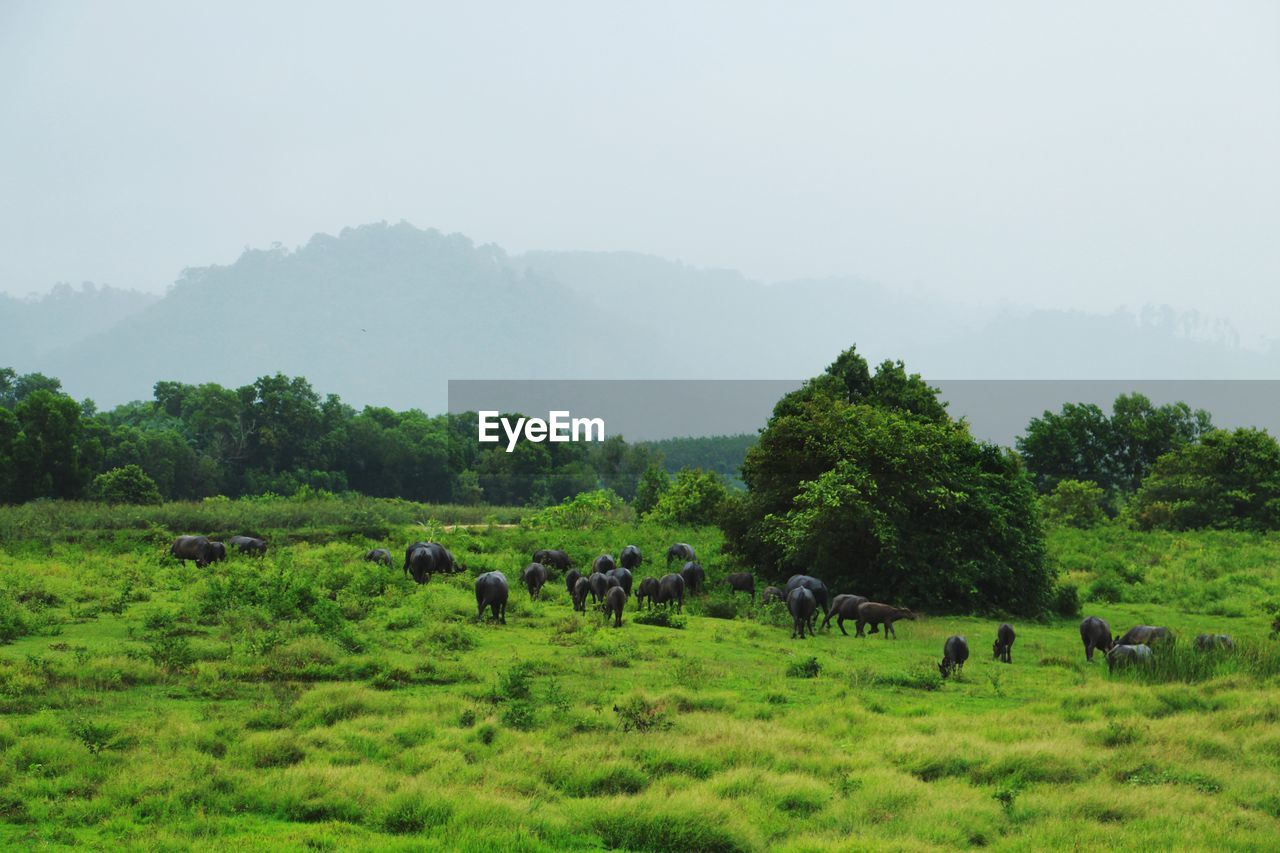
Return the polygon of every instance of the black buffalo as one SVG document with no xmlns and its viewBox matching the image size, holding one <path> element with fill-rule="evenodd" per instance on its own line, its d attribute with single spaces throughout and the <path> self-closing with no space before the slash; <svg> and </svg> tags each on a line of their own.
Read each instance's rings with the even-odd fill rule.
<svg viewBox="0 0 1280 853">
<path fill-rule="evenodd" d="M 548 579 L 548 571 L 542 564 L 534 562 L 525 567 L 521 574 L 521 581 L 526 586 L 531 598 L 537 598 Z"/>
<path fill-rule="evenodd" d="M 969 656 L 969 649 L 964 636 L 952 635 L 944 642 L 944 655 L 939 667 L 942 677 L 947 678 L 953 671 L 961 669 Z"/>
<path fill-rule="evenodd" d="M 1104 620 L 1098 617 L 1091 616 L 1086 618 L 1081 622 L 1079 630 L 1085 648 L 1086 660 L 1092 662 L 1094 650 L 1109 651 L 1113 644 L 1113 640 L 1109 624 Z"/>
<path fill-rule="evenodd" d="M 818 606 L 822 609 L 824 615 L 830 608 L 832 599 L 829 590 L 823 581 L 812 576 L 796 574 L 789 578 L 784 591 L 787 596 L 797 587 L 803 587 L 808 589 L 813 593 Z"/>
<path fill-rule="evenodd" d="M 647 602 L 648 609 L 652 608 L 659 589 L 659 580 L 653 577 L 645 577 L 640 582 L 637 588 L 636 595 L 636 605 L 638 609 Z"/>
<path fill-rule="evenodd" d="M 844 594 L 834 597 L 831 608 L 827 612 L 821 626 L 823 628 L 827 628 L 832 618 L 836 618 L 838 627 L 846 637 L 849 633 L 843 628 L 844 621 L 848 619 L 856 622 L 858 606 L 868 601 L 866 597 L 850 594 Z M 878 629 L 873 628 L 872 634 Z"/>
<path fill-rule="evenodd" d="M 806 626 L 812 634 L 811 620 L 813 620 L 817 605 L 816 599 L 812 591 L 804 587 L 796 587 L 787 595 L 787 605 L 793 621 L 793 631 L 791 637 L 805 638 Z"/>
<path fill-rule="evenodd" d="M 630 570 L 634 570 L 640 566 L 644 560 L 640 550 L 635 545 L 627 545 L 620 554 L 619 563 L 621 567 Z"/>
<path fill-rule="evenodd" d="M 572 595 L 577 582 L 582 576 L 576 569 L 571 569 L 566 572 L 565 578 L 566 590 Z"/>
<path fill-rule="evenodd" d="M 578 577 L 571 593 L 574 610 L 584 612 L 586 607 L 586 600 L 590 594 L 590 584 L 588 578 L 582 577 Z"/>
<path fill-rule="evenodd" d="M 171 555 L 183 562 L 189 560 L 194 561 L 197 567 L 203 568 L 214 562 L 225 560 L 226 556 L 225 545 L 221 542 L 211 540 L 204 536 L 182 536 L 177 538 L 171 546 L 170 551 Z"/>
<path fill-rule="evenodd" d="M 227 543 L 241 552 L 255 556 L 261 557 L 265 556 L 267 549 L 267 543 L 264 539 L 248 536 L 239 535 L 228 538 Z"/>
<path fill-rule="evenodd" d="M 611 614 L 615 618 L 614 627 L 620 627 L 622 623 L 622 614 L 627 600 L 627 596 L 621 587 L 613 587 L 607 592 L 604 604 L 604 612 L 606 621 Z"/>
<path fill-rule="evenodd" d="M 783 590 L 775 586 L 767 586 L 763 592 L 761 598 L 762 602 L 767 604 L 772 601 L 782 602 L 785 598 L 785 594 Z"/>
<path fill-rule="evenodd" d="M 403 570 L 406 576 L 411 576 L 417 583 L 422 584 L 429 582 L 433 573 L 451 573 L 457 570 L 450 552 L 437 542 L 419 542 L 411 545 L 406 550 Z"/>
<path fill-rule="evenodd" d="M 393 564 L 393 559 L 389 550 L 382 548 L 372 549 L 366 552 L 363 558 L 365 561 L 377 563 L 390 568 Z"/>
<path fill-rule="evenodd" d="M 630 596 L 633 583 L 633 576 L 631 571 L 624 567 L 620 567 L 608 573 L 608 577 L 613 578 L 624 591 L 627 596 Z"/>
<path fill-rule="evenodd" d="M 667 564 L 669 568 L 673 561 L 696 561 L 696 555 L 693 548 L 689 545 L 685 543 L 678 543 L 671 545 L 667 552 Z"/>
<path fill-rule="evenodd" d="M 705 587 L 705 572 L 701 566 L 695 562 L 687 562 L 681 570 L 680 575 L 684 579 L 687 591 L 691 594 L 697 594 L 702 592 Z"/>
<path fill-rule="evenodd" d="M 603 554 L 594 559 L 592 568 L 594 572 L 603 573 L 607 573 L 618 567 L 612 555 L 608 554 Z"/>
<path fill-rule="evenodd" d="M 477 577 L 474 584 L 478 611 L 477 620 L 482 619 L 486 608 L 491 608 L 492 618 L 505 625 L 505 612 L 509 594 L 509 588 L 505 575 L 499 571 L 490 571 Z"/>
<path fill-rule="evenodd" d="M 1006 622 L 997 629 L 997 637 L 993 645 L 993 657 L 1006 663 L 1011 663 L 1011 649 L 1016 637 L 1013 627 Z"/>
<path fill-rule="evenodd" d="M 878 625 L 884 625 L 884 637 L 887 641 L 891 637 L 896 640 L 895 622 L 904 619 L 913 621 L 917 618 L 910 610 L 880 603 L 867 601 L 858 605 L 857 614 L 856 634 L 864 637 L 864 625 L 871 625 L 875 634 L 874 627 Z"/>
<path fill-rule="evenodd" d="M 569 557 L 566 552 L 562 550 L 543 549 L 534 552 L 532 556 L 532 562 L 536 562 L 548 567 L 553 567 L 561 571 L 567 571 L 571 566 L 571 562 Z"/>
<path fill-rule="evenodd" d="M 675 602 L 678 612 L 682 612 L 682 606 L 685 589 L 685 583 L 683 577 L 677 574 L 668 574 L 659 579 L 656 604 L 669 606 Z"/>
<path fill-rule="evenodd" d="M 755 589 L 754 576 L 749 572 L 737 572 L 728 574 L 726 581 L 732 593 L 740 591 L 749 593 L 752 599 L 755 600 Z"/>
</svg>

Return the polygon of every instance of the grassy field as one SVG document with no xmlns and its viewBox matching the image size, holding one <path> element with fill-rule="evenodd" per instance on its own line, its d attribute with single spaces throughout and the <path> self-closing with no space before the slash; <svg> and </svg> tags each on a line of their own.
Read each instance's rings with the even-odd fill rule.
<svg viewBox="0 0 1280 853">
<path fill-rule="evenodd" d="M 724 573 L 717 530 L 619 526 L 600 531 L 540 532 L 499 525 L 462 529 L 389 521 L 380 541 L 291 517 L 254 528 L 285 544 L 261 561 L 241 557 L 203 570 L 164 557 L 170 531 L 157 516 L 142 524 L 100 524 L 94 535 L 5 537 L 0 554 L 0 731 L 0 844 L 177 848 L 243 845 L 325 848 L 744 850 L 994 848 L 1275 848 L 1280 818 L 1280 642 L 1271 638 L 1267 607 L 1280 596 L 1280 539 L 1247 535 L 1056 531 L 1049 545 L 1065 576 L 1090 597 L 1083 612 L 1106 617 L 1118 631 L 1138 623 L 1167 624 L 1183 636 L 1171 664 L 1148 676 L 1109 676 L 1101 659 L 1085 665 L 1075 620 L 1018 623 L 1012 666 L 990 660 L 996 620 L 937 616 L 899 624 L 897 642 L 828 633 L 792 642 L 784 614 L 717 593 L 688 605 L 683 629 L 637 624 L 630 609 L 620 630 L 571 611 L 563 584 L 554 580 L 536 602 L 514 583 L 534 547 L 566 547 L 579 563 L 632 542 L 654 559 L 674 540 L 694 543 L 715 586 Z M 444 541 L 469 571 L 419 587 L 393 571 L 359 561 L 365 548 L 431 537 Z M 476 622 L 470 577 L 491 568 L 505 570 L 513 586 L 506 626 Z M 951 633 L 967 635 L 974 654 L 960 676 L 943 682 L 936 669 L 943 641 Z M 1197 659 L 1186 642 L 1199 631 L 1231 632 L 1240 642 L 1239 654 Z"/>
</svg>

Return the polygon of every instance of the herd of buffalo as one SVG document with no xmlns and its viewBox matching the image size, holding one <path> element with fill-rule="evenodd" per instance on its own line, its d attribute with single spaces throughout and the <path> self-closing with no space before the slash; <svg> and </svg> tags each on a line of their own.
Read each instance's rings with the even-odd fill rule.
<svg viewBox="0 0 1280 853">
<path fill-rule="evenodd" d="M 537 550 L 519 578 L 532 598 L 538 598 L 553 569 L 562 572 L 575 611 L 585 612 L 588 599 L 619 627 L 626 604 L 634 594 L 637 608 L 673 607 L 681 613 L 686 592 L 694 596 L 706 591 L 706 576 L 693 548 L 686 543 L 675 543 L 666 552 L 667 573 L 657 578 L 650 576 L 635 582 L 634 573 L 645 560 L 636 545 L 626 545 L 617 561 L 608 553 L 594 559 L 589 575 L 578 572 L 565 550 Z M 884 639 L 896 638 L 895 621 L 917 619 L 909 609 L 871 601 L 860 595 L 843 594 L 832 597 L 824 581 L 807 575 L 793 575 L 782 589 L 773 585 L 763 589 L 762 600 L 783 602 L 792 618 L 792 639 L 814 634 L 819 608 L 824 616 L 821 627 L 826 629 L 833 618 L 844 635 L 846 619 L 855 623 L 855 636 L 878 633 L 882 626 Z M 1115 639 L 1106 620 L 1090 615 L 1079 626 L 1087 662 L 1100 650 L 1106 655 L 1109 668 L 1151 662 L 1159 645 L 1174 642 L 1174 635 L 1167 627 L 1139 625 Z M 170 554 L 181 561 L 192 560 L 199 568 L 226 559 L 228 545 L 242 553 L 260 557 L 266 555 L 267 541 L 252 536 L 232 536 L 224 543 L 201 536 L 181 536 L 171 545 Z M 420 584 L 429 582 L 432 574 L 463 571 L 447 548 L 435 542 L 418 542 L 406 547 L 403 572 Z M 509 588 L 505 573 L 491 570 L 476 577 L 474 584 L 479 619 L 488 608 L 494 621 L 504 624 Z M 954 634 L 945 640 L 939 670 L 944 678 L 963 667 L 970 654 L 966 638 Z M 1008 623 L 998 626 L 992 657 L 1009 664 L 1016 633 Z M 756 598 L 755 578 L 750 572 L 729 573 L 725 580 L 731 592 L 745 592 Z M 1227 634 L 1199 634 L 1193 643 L 1198 650 L 1231 649 L 1235 644 Z M 363 559 L 390 567 L 395 563 L 390 550 L 379 548 L 368 551 Z M 673 562 L 682 566 L 678 572 L 670 571 Z"/>
</svg>

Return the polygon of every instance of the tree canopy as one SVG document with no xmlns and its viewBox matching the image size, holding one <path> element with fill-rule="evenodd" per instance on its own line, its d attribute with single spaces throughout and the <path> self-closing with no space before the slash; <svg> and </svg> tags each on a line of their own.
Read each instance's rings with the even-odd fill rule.
<svg viewBox="0 0 1280 853">
<path fill-rule="evenodd" d="M 942 610 L 1000 609 L 1020 613 L 1038 613 L 1048 607 L 1054 575 L 1044 561 L 1044 546 L 1031 483 L 1010 453 L 973 439 L 964 423 L 951 420 L 936 392 L 899 362 L 884 362 L 873 372 L 852 348 L 841 355 L 825 373 L 783 398 L 742 467 L 748 491 L 731 502 L 724 522 L 729 550 L 765 577 L 781 580 L 796 572 L 821 576 L 834 590 Z"/>
</svg>

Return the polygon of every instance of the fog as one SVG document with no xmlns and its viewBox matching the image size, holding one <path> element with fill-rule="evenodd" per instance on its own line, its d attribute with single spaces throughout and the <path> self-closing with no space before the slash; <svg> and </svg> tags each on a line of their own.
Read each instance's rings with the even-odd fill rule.
<svg viewBox="0 0 1280 853">
<path fill-rule="evenodd" d="M 522 251 L 536 249 L 635 250 L 769 280 L 845 275 L 958 301 L 1100 311 L 1162 303 L 1227 319 L 1252 343 L 1280 323 L 1280 239 L 1280 5 L 1272 3 L 497 3 L 67 3 L 6 1 L 0 17 L 0 292 L 45 292 L 55 281 L 92 281 L 159 292 L 186 267 L 232 261 L 245 246 L 298 245 L 315 233 L 370 221 L 403 219 Z"/>
</svg>

